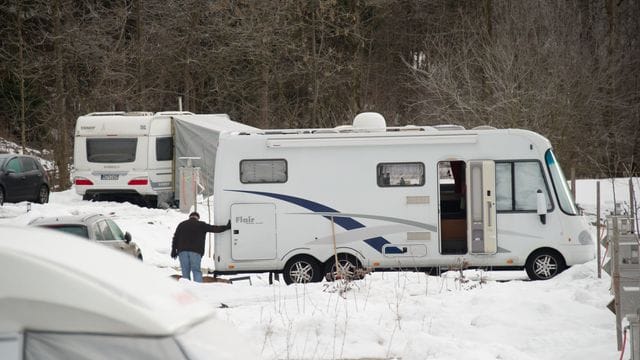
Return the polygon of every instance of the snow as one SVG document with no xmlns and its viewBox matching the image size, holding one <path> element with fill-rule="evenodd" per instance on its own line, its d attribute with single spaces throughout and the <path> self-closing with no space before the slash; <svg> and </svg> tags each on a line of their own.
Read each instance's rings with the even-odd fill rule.
<svg viewBox="0 0 640 360">
<path fill-rule="evenodd" d="M 454 271 L 437 276 L 408 272 L 374 273 L 350 284 L 324 282 L 312 284 L 287 286 L 282 283 L 268 284 L 268 274 L 251 274 L 251 280 L 236 281 L 232 284 L 214 283 L 199 284 L 180 279 L 179 284 L 214 307 L 217 317 L 233 324 L 260 349 L 265 359 L 360 359 L 365 358 L 432 359 L 617 359 L 615 316 L 605 307 L 612 298 L 609 289 L 611 280 L 606 273 L 598 280 L 595 260 L 571 268 L 552 280 L 531 282 L 523 271 L 497 272 L 465 271 L 463 277 Z M 172 234 L 176 225 L 187 217 L 176 210 L 144 209 L 128 203 L 82 201 L 73 190 L 52 193 L 49 205 L 32 204 L 30 213 L 25 202 L 0 206 L 0 224 L 26 225 L 34 217 L 84 213 L 110 214 L 123 230 L 129 231 L 142 250 L 145 261 L 167 276 L 177 273 L 178 262 L 169 257 Z M 595 180 L 582 180 L 577 183 L 577 201 L 594 220 L 596 199 Z M 612 180 L 600 180 L 603 203 L 602 216 L 613 209 Z M 616 200 L 628 204 L 628 179 L 616 179 Z M 206 206 L 198 205 L 203 220 L 210 218 Z M 205 256 L 203 266 L 213 268 L 213 261 Z"/>
</svg>

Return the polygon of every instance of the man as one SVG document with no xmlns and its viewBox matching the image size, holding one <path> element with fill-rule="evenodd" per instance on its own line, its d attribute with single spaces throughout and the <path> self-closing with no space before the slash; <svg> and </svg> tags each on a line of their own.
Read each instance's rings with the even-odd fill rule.
<svg viewBox="0 0 640 360">
<path fill-rule="evenodd" d="M 177 227 L 173 237 L 171 255 L 174 260 L 177 256 L 180 262 L 182 273 L 182 278 L 191 280 L 190 274 L 193 272 L 193 280 L 198 283 L 203 281 L 201 269 L 201 259 L 204 254 L 206 232 L 219 233 L 231 229 L 231 224 L 230 220 L 225 226 L 210 225 L 205 222 L 199 221 L 200 217 L 197 212 L 193 212 L 189 215 L 189 219 L 182 222 Z"/>
</svg>

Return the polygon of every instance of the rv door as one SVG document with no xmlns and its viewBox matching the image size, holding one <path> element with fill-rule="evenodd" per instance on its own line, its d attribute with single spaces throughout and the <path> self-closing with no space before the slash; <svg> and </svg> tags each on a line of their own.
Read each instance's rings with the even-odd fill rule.
<svg viewBox="0 0 640 360">
<path fill-rule="evenodd" d="M 276 242 L 275 205 L 270 203 L 257 203 L 252 204 L 232 204 L 231 209 L 232 235 L 231 257 L 235 260 L 266 260 L 275 259 L 277 251 Z"/>
<path fill-rule="evenodd" d="M 495 195 L 495 163 L 491 160 L 476 160 L 469 162 L 467 178 L 469 183 L 468 186 L 468 228 L 471 253 L 478 254 L 493 254 L 497 252 L 497 237 Z"/>
</svg>

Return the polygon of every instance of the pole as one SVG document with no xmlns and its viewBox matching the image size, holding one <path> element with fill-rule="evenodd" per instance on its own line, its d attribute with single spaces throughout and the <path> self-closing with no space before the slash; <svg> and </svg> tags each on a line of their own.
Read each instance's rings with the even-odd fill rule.
<svg viewBox="0 0 640 360">
<path fill-rule="evenodd" d="M 621 314 L 620 293 L 620 282 L 619 257 L 620 219 L 617 215 L 609 218 L 613 223 L 613 232 L 612 243 L 609 244 L 612 248 L 611 258 L 612 264 L 612 286 L 614 294 L 614 300 L 616 319 L 617 340 L 618 350 L 622 351 L 622 327 L 621 323 L 623 314 Z"/>
<path fill-rule="evenodd" d="M 597 193 L 596 198 L 597 196 L 596 203 L 596 236 L 597 258 L 597 274 L 598 278 L 602 278 L 602 273 L 600 263 L 601 265 L 601 245 L 600 241 L 601 237 L 601 229 L 600 210 L 601 212 L 600 205 L 600 181 L 597 181 L 596 185 Z"/>
<path fill-rule="evenodd" d="M 178 109 L 181 113 L 183 110 L 182 102 L 182 98 L 180 95 L 178 98 Z"/>
<path fill-rule="evenodd" d="M 635 234 L 635 201 L 634 190 L 633 186 L 632 177 L 630 177 L 629 180 L 629 195 L 630 199 L 629 202 L 631 222 L 631 232 Z"/>
<path fill-rule="evenodd" d="M 212 241 L 211 239 L 212 233 L 208 233 L 209 242 L 208 253 L 208 257 L 211 258 L 212 256 L 211 250 L 212 248 Z M 211 212 L 210 201 L 210 197 L 207 198 L 208 216 L 209 220 L 209 224 L 211 224 Z"/>
<path fill-rule="evenodd" d="M 337 254 L 337 249 L 335 233 L 335 228 L 334 217 L 332 216 L 331 215 L 332 233 L 333 246 L 334 254 L 335 270 L 334 281 L 338 279 L 340 275 L 339 268 L 339 264 Z"/>
</svg>

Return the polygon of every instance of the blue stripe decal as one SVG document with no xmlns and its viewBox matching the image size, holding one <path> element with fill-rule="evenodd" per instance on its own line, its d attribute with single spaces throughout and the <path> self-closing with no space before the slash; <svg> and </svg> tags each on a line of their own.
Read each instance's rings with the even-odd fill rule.
<svg viewBox="0 0 640 360">
<path fill-rule="evenodd" d="M 287 195 L 275 193 L 254 191 L 236 190 L 225 190 L 228 191 L 246 193 L 264 196 L 278 199 L 297 205 L 314 212 L 331 212 L 340 213 L 339 211 L 313 201 Z M 334 222 L 346 230 L 351 230 L 365 227 L 364 225 L 352 218 L 348 217 L 334 217 Z M 364 240 L 364 242 L 381 253 L 384 245 L 390 244 L 390 242 L 382 237 L 377 237 Z M 399 253 L 402 251 L 395 247 L 386 247 L 386 253 Z M 331 216 L 323 216 L 330 221 Z"/>
</svg>

